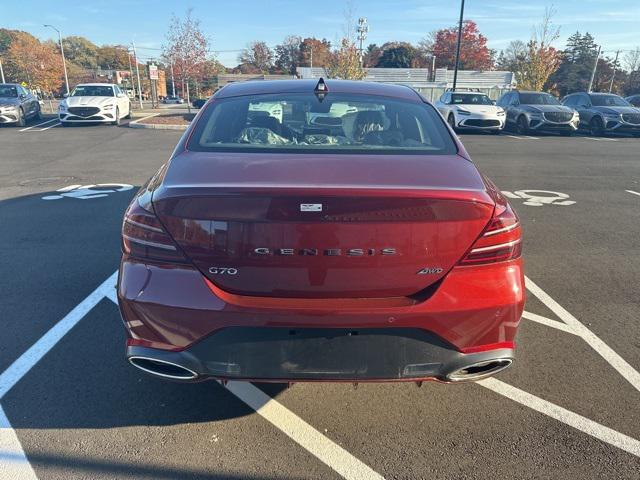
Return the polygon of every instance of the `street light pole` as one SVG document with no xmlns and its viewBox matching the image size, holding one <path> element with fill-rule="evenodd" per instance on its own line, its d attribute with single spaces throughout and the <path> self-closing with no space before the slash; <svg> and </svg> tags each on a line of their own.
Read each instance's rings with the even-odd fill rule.
<svg viewBox="0 0 640 480">
<path fill-rule="evenodd" d="M 465 0 L 461 0 L 461 4 L 459 22 L 458 34 L 456 50 L 455 65 L 454 70 L 453 91 L 456 90 L 458 69 L 459 67 L 459 62 L 461 43 L 462 31 L 464 10 Z"/>
<path fill-rule="evenodd" d="M 601 46 L 599 46 L 592 73 L 588 89 L 588 93 L 591 93 L 594 80 L 596 72 L 600 54 L 601 50 Z"/>
<path fill-rule="evenodd" d="M 62 59 L 65 79 L 66 92 L 67 96 L 68 96 L 70 92 L 69 85 L 66 63 L 63 46 L 61 33 L 59 29 L 52 25 L 47 24 L 43 26 L 45 27 L 49 27 L 53 29 L 58 33 Z"/>
<path fill-rule="evenodd" d="M 3 68 L 2 64 L 2 60 L 0 58 L 0 76 L 2 83 L 6 83 L 5 80 Z"/>
<path fill-rule="evenodd" d="M 135 45 L 135 41 L 132 41 L 136 71 L 138 84 L 139 104 L 141 110 L 143 109 L 142 98 L 142 90 L 140 78 L 138 62 L 136 49 Z"/>
<path fill-rule="evenodd" d="M 615 77 L 617 64 L 620 51 L 619 49 L 617 52 L 616 50 L 616 56 L 613 65 L 613 71 L 611 80 L 609 88 L 609 93 L 611 93 Z"/>
</svg>

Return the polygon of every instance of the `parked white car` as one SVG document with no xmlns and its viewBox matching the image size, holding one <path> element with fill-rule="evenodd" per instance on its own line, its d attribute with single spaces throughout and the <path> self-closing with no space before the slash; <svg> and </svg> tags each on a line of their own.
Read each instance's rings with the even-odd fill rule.
<svg viewBox="0 0 640 480">
<path fill-rule="evenodd" d="M 496 134 L 500 132 L 505 126 L 505 111 L 500 107 L 496 106 L 494 102 L 485 94 L 476 92 L 459 92 L 445 92 L 434 105 L 453 129 L 469 129 L 486 130 Z"/>
<path fill-rule="evenodd" d="M 60 122 L 64 127 L 73 124 L 91 122 L 110 123 L 117 126 L 122 118 L 131 118 L 131 103 L 129 97 L 116 84 L 94 83 L 77 85 L 70 94 L 60 103 L 58 114 Z"/>
</svg>

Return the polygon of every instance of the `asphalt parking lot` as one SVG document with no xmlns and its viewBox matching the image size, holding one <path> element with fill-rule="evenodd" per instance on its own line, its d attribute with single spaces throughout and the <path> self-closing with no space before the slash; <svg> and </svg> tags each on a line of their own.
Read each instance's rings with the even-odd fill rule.
<svg viewBox="0 0 640 480">
<path fill-rule="evenodd" d="M 569 479 L 636 479 L 640 477 L 640 299 L 640 138 L 609 138 L 463 134 L 461 139 L 479 166 L 510 198 L 524 224 L 528 300 L 519 333 L 516 364 L 496 378 L 466 385 L 415 384 L 327 384 L 261 385 L 209 382 L 185 385 L 160 381 L 130 367 L 124 360 L 124 335 L 112 288 L 119 259 L 119 230 L 123 211 L 135 191 L 169 156 L 181 133 L 106 126 L 59 127 L 54 122 L 29 128 L 0 128 L 0 422 L 0 480 L 31 478 L 267 479 L 338 478 L 439 479 L 538 478 Z"/>
</svg>

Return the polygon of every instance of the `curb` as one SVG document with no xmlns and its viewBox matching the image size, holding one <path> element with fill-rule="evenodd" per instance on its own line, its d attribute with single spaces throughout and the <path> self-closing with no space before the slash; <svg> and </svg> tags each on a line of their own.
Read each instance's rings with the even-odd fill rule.
<svg viewBox="0 0 640 480">
<path fill-rule="evenodd" d="M 129 122 L 128 127 L 131 128 L 147 129 L 166 130 L 186 130 L 189 125 L 182 125 L 160 124 L 146 124 L 138 123 L 143 120 L 154 117 L 160 115 L 160 113 L 154 113 L 156 114 L 149 115 Z"/>
</svg>

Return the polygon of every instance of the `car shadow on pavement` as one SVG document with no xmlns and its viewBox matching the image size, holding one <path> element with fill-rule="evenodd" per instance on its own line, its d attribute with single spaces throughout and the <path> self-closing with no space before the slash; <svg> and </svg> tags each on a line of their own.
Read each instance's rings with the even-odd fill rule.
<svg viewBox="0 0 640 480">
<path fill-rule="evenodd" d="M 249 415 L 253 411 L 217 382 L 177 383 L 156 378 L 138 370 L 125 360 L 125 336 L 118 308 L 110 299 L 104 298 L 25 375 L 2 399 L 2 405 L 15 429 L 108 428 L 131 426 L 169 425 L 211 422 Z M 0 213 L 4 227 L 0 233 L 0 248 L 12 255 L 4 255 L 0 273 L 0 290 L 9 295 L 9 301 L 0 303 L 0 374 L 117 269 L 120 256 L 120 225 L 124 210 L 137 188 L 124 192 L 114 192 L 105 197 L 85 199 L 63 197 L 57 200 L 43 200 L 42 196 L 52 196 L 46 192 L 0 201 Z M 271 396 L 278 395 L 287 385 L 271 384 L 263 389 Z"/>
</svg>

